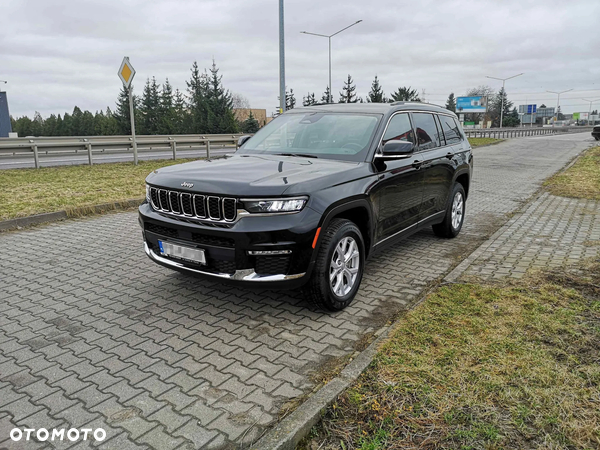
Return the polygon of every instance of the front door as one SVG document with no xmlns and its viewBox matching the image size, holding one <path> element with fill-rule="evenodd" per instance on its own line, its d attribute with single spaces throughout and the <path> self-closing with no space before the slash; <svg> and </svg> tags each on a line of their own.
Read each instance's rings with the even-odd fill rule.
<svg viewBox="0 0 600 450">
<path fill-rule="evenodd" d="M 380 180 L 371 192 L 378 212 L 376 242 L 386 239 L 418 222 L 422 196 L 423 182 L 423 174 L 420 168 L 420 159 L 418 154 L 412 154 L 407 157 L 394 158 L 384 161 L 376 160 Z M 404 112 L 392 116 L 382 139 L 382 145 L 391 140 L 403 140 L 415 143 L 414 134 L 409 114 Z"/>
</svg>

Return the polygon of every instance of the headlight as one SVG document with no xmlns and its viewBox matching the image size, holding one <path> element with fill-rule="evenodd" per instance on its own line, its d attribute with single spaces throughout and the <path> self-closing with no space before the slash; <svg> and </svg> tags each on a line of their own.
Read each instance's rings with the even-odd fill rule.
<svg viewBox="0 0 600 450">
<path fill-rule="evenodd" d="M 151 203 L 150 186 L 146 184 L 146 199 L 148 203 Z"/>
<path fill-rule="evenodd" d="M 243 200 L 244 206 L 247 211 L 251 213 L 267 213 L 290 212 L 297 212 L 303 209 L 309 197 L 296 197 L 298 198 L 278 199 L 254 200 Z"/>
</svg>

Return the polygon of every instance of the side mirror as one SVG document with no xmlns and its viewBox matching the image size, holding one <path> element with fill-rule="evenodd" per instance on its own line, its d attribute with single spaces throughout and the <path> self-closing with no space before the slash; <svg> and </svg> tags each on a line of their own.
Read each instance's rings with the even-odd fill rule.
<svg viewBox="0 0 600 450">
<path fill-rule="evenodd" d="M 239 138 L 237 144 L 238 148 L 240 147 L 252 137 L 253 136 L 248 135 L 244 135 Z"/>
<path fill-rule="evenodd" d="M 412 142 L 401 140 L 390 140 L 385 143 L 382 149 L 382 153 L 378 156 L 383 157 L 398 157 L 407 156 L 411 154 L 414 150 L 414 145 Z"/>
</svg>

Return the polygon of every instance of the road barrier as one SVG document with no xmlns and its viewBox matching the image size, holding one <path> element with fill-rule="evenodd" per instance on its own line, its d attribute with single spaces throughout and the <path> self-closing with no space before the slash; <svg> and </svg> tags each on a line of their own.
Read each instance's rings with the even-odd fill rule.
<svg viewBox="0 0 600 450">
<path fill-rule="evenodd" d="M 90 137 L 40 137 L 6 138 L 0 139 L 0 158 L 5 158 L 19 156 L 33 156 L 36 169 L 40 167 L 40 155 L 58 155 L 87 153 L 89 166 L 93 164 L 93 158 L 95 154 L 125 153 L 133 155 L 132 138 L 128 136 L 92 136 Z M 237 143 L 241 134 L 209 134 L 205 135 L 148 135 L 136 136 L 137 147 L 139 153 L 165 151 L 172 151 L 173 159 L 176 159 L 178 150 L 206 150 L 206 158 L 210 158 L 210 150 L 216 146 L 237 148 Z"/>
<path fill-rule="evenodd" d="M 556 134 L 557 133 L 582 132 L 591 132 L 594 127 L 524 127 L 522 128 L 507 128 L 501 129 L 497 128 L 487 129 L 465 129 L 464 131 L 468 138 L 490 138 L 505 139 L 510 138 L 532 136 Z"/>
</svg>

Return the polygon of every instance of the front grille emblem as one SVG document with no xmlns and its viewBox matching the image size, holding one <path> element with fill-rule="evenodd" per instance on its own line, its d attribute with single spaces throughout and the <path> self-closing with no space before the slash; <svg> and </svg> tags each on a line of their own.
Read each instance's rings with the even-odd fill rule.
<svg viewBox="0 0 600 450">
<path fill-rule="evenodd" d="M 182 182 L 184 183 L 181 183 L 181 187 L 187 188 L 191 188 L 195 185 L 192 183 L 186 182 Z"/>
</svg>

